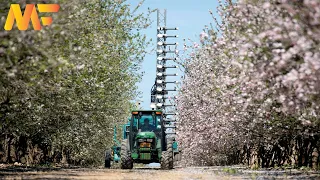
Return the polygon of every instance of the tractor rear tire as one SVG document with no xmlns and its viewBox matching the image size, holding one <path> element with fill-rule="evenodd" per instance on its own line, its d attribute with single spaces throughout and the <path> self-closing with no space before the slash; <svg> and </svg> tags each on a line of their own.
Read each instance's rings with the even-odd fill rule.
<svg viewBox="0 0 320 180">
<path fill-rule="evenodd" d="M 120 158 L 121 164 L 121 169 L 132 169 L 133 167 L 133 161 L 132 159 L 130 150 L 129 150 L 127 141 L 126 139 L 122 141 L 121 146 L 121 160 Z"/>
<path fill-rule="evenodd" d="M 107 150 L 105 156 L 105 168 L 111 168 L 111 160 L 112 156 L 111 155 L 111 151 L 109 150 Z"/>
<path fill-rule="evenodd" d="M 167 170 L 172 169 L 173 169 L 173 149 L 172 144 L 173 144 L 172 140 L 167 140 L 167 149 L 166 151 L 162 151 L 161 162 L 161 169 Z"/>
</svg>

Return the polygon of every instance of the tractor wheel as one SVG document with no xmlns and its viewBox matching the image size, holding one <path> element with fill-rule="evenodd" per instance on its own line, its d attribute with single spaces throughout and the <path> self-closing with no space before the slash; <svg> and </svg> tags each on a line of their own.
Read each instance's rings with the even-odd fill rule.
<svg viewBox="0 0 320 180">
<path fill-rule="evenodd" d="M 167 140 L 167 150 L 162 152 L 161 161 L 161 169 L 173 169 L 173 150 L 172 146 L 173 142 L 171 140 Z"/>
<path fill-rule="evenodd" d="M 121 154 L 120 152 L 121 156 L 121 169 L 132 169 L 133 167 L 133 161 L 131 155 L 131 153 L 128 147 L 127 140 L 123 140 L 121 144 Z"/>
<path fill-rule="evenodd" d="M 111 151 L 109 150 L 107 150 L 105 156 L 105 168 L 110 168 L 111 166 L 111 160 L 112 156 L 111 155 Z"/>
</svg>

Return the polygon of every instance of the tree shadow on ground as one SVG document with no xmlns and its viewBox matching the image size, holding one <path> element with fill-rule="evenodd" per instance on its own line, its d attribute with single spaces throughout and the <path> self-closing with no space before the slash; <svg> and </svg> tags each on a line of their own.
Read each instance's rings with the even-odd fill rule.
<svg viewBox="0 0 320 180">
<path fill-rule="evenodd" d="M 80 171 L 80 167 L 42 167 L 34 166 L 36 167 L 16 166 L 6 166 L 8 167 L 0 168 L 0 179 L 7 179 L 5 178 L 14 179 L 31 179 L 29 178 L 36 179 L 46 180 L 59 179 L 74 179 L 72 178 L 79 176 L 74 172 L 69 172 L 65 170 L 75 170 L 79 169 Z"/>
<path fill-rule="evenodd" d="M 52 167 L 34 166 L 7 166 L 9 167 L 0 168 L 0 173 L 3 172 L 34 172 L 32 171 L 41 172 L 49 172 L 54 171 L 69 170 L 73 170 L 83 168 L 81 167 Z"/>
</svg>

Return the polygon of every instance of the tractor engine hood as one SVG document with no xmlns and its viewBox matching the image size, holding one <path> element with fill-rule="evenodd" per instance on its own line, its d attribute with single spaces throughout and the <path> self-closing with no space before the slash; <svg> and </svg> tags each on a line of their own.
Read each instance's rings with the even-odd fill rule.
<svg viewBox="0 0 320 180">
<path fill-rule="evenodd" d="M 140 132 L 136 135 L 136 139 L 140 139 L 144 138 L 149 139 L 155 138 L 156 136 L 154 132 Z"/>
</svg>

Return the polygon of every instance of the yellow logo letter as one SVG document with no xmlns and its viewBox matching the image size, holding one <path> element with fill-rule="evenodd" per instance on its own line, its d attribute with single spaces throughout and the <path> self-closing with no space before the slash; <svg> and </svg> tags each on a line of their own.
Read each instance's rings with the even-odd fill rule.
<svg viewBox="0 0 320 180">
<path fill-rule="evenodd" d="M 10 8 L 4 28 L 4 29 L 8 31 L 12 30 L 12 29 L 15 19 L 19 30 L 27 30 L 29 25 L 30 19 L 34 28 L 34 30 L 41 30 L 41 26 L 37 11 L 34 4 L 27 4 L 23 16 L 19 4 L 11 4 Z M 38 4 L 39 13 L 40 12 L 58 12 L 60 7 L 58 4 Z M 52 24 L 52 17 L 41 17 L 42 22 L 44 26 L 48 26 Z"/>
<path fill-rule="evenodd" d="M 6 22 L 4 28 L 5 30 L 9 31 L 12 29 L 15 19 L 19 30 L 27 30 L 29 25 L 30 19 L 31 19 L 33 26 L 35 30 L 41 30 L 41 27 L 37 12 L 34 4 L 27 4 L 25 10 L 23 17 L 22 14 L 19 4 L 12 4 L 10 7 L 10 8 Z"/>
</svg>

